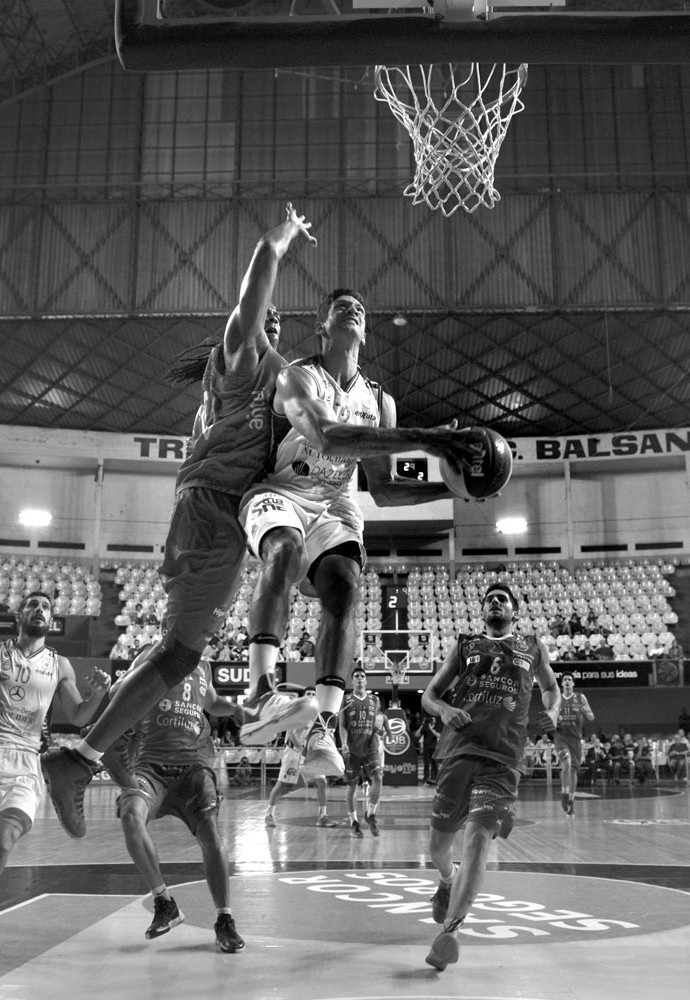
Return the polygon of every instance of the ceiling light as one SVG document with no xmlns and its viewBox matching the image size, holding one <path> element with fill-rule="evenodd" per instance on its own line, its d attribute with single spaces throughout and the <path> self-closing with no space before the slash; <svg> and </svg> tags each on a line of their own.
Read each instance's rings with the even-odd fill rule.
<svg viewBox="0 0 690 1000">
<path fill-rule="evenodd" d="M 503 534 L 510 535 L 524 534 L 527 530 L 528 525 L 525 517 L 508 517 L 500 519 L 496 523 L 496 527 L 499 532 Z"/>
<path fill-rule="evenodd" d="M 401 327 L 406 326 L 408 322 L 406 316 L 399 312 L 391 319 L 394 326 Z"/>
<path fill-rule="evenodd" d="M 52 515 L 49 511 L 40 509 L 24 509 L 19 514 L 19 522 L 23 525 L 29 527 L 40 527 L 48 525 L 52 520 Z"/>
</svg>

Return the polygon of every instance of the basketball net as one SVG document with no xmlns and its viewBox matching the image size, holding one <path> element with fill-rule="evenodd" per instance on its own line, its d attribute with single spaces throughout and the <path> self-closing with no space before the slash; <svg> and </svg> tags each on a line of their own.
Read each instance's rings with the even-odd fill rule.
<svg viewBox="0 0 690 1000">
<path fill-rule="evenodd" d="M 406 66 L 375 66 L 375 99 L 387 103 L 395 116 L 412 137 L 416 168 L 414 179 L 404 190 L 404 195 L 413 198 L 413 204 L 426 203 L 430 208 L 450 217 L 460 206 L 469 214 L 481 206 L 492 208 L 501 196 L 494 186 L 494 170 L 499 151 L 513 115 L 525 109 L 519 95 L 527 79 L 528 65 L 482 65 L 473 63 Z"/>
</svg>

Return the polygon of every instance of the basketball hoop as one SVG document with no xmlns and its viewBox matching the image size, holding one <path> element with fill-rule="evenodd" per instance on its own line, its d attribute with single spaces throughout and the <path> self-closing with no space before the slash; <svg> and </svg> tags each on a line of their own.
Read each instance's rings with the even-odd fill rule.
<svg viewBox="0 0 690 1000">
<path fill-rule="evenodd" d="M 388 668 L 389 672 L 387 676 L 388 682 L 395 688 L 406 683 L 409 683 L 407 665 L 403 662 L 395 664 L 390 664 Z"/>
<path fill-rule="evenodd" d="M 501 196 L 494 186 L 494 170 L 499 151 L 513 115 L 525 109 L 519 97 L 527 79 L 528 65 L 447 64 L 432 65 L 375 67 L 375 99 L 388 104 L 394 115 L 412 137 L 416 167 L 414 179 L 403 191 L 416 204 L 423 203 L 449 217 L 460 207 L 470 214 L 482 205 L 492 209 Z"/>
</svg>

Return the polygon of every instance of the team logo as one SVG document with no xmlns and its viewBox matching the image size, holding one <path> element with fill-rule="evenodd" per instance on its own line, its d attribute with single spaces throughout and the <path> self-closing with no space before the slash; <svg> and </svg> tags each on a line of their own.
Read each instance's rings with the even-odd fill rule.
<svg viewBox="0 0 690 1000">
<path fill-rule="evenodd" d="M 514 637 L 515 648 L 521 651 L 527 650 L 527 643 L 525 638 L 519 634 Z"/>
<path fill-rule="evenodd" d="M 411 743 L 409 733 L 404 719 L 399 717 L 394 717 L 389 720 L 391 734 L 386 734 L 384 738 L 385 750 L 390 754 L 394 756 L 402 755 L 407 752 Z"/>
</svg>

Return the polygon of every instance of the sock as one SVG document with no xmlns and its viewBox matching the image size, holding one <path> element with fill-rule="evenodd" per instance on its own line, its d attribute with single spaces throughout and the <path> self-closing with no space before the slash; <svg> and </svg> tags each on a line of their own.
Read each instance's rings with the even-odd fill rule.
<svg viewBox="0 0 690 1000">
<path fill-rule="evenodd" d="M 357 813 L 356 811 L 352 812 L 348 811 L 348 816 L 351 823 L 357 821 Z"/>
<path fill-rule="evenodd" d="M 378 807 L 378 803 L 374 805 L 369 804 L 369 806 L 367 810 L 367 815 L 375 815 Z"/>
<path fill-rule="evenodd" d="M 151 890 L 151 894 L 154 900 L 158 897 L 162 897 L 167 900 L 170 900 L 171 898 L 169 891 L 165 883 L 164 883 L 156 887 Z"/>
<path fill-rule="evenodd" d="M 100 762 L 103 755 L 104 751 L 98 751 L 93 749 L 85 740 L 82 740 L 74 746 L 74 750 L 87 760 L 96 763 Z"/>
<path fill-rule="evenodd" d="M 275 807 L 273 806 L 269 806 L 267 810 L 267 816 L 274 816 L 274 811 Z"/>
<path fill-rule="evenodd" d="M 452 869 L 450 875 L 444 876 L 439 870 L 439 876 L 440 882 L 447 886 L 451 884 L 454 880 L 457 869 L 457 865 L 453 862 Z"/>
<path fill-rule="evenodd" d="M 232 916 L 232 911 L 230 907 L 219 907 L 215 909 L 218 916 L 225 914 Z"/>
<path fill-rule="evenodd" d="M 327 815 L 327 807 L 325 806 L 319 806 L 318 809 L 318 817 L 320 818 Z"/>
<path fill-rule="evenodd" d="M 249 654 L 250 692 L 261 695 L 272 688 L 279 651 L 279 641 L 275 636 L 268 634 L 257 634 L 249 637 Z"/>
<path fill-rule="evenodd" d="M 324 717 L 338 714 L 342 705 L 345 687 L 344 682 L 339 678 L 335 677 L 325 677 L 317 681 L 316 686 L 316 694 L 320 712 Z"/>
</svg>

